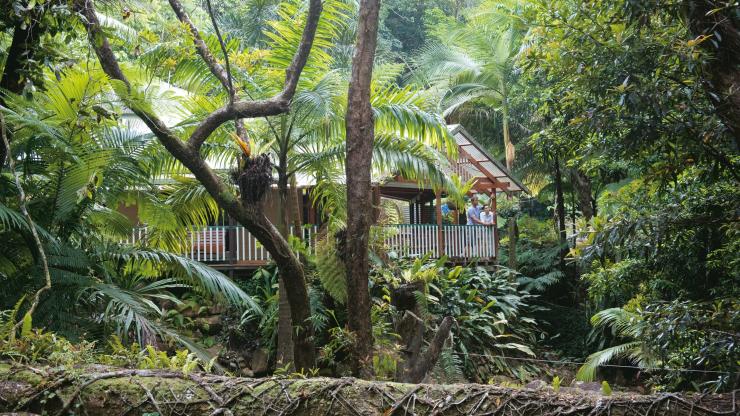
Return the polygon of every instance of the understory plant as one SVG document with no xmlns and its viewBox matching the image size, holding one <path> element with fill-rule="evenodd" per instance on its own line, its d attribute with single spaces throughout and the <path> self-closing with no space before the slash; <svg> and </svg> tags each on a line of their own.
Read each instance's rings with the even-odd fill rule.
<svg viewBox="0 0 740 416">
<path fill-rule="evenodd" d="M 607 332 L 618 344 L 590 355 L 577 374 L 577 378 L 589 381 L 593 379 L 599 366 L 622 358 L 627 364 L 642 368 L 648 376 L 648 382 L 657 390 L 692 390 L 717 392 L 735 389 L 740 383 L 740 351 L 736 329 L 740 324 L 740 303 L 735 299 L 721 299 L 713 302 L 695 302 L 683 300 L 668 302 L 655 302 L 640 306 L 638 301 L 630 302 L 625 308 L 611 308 L 599 312 L 591 319 L 595 330 Z"/>
<path fill-rule="evenodd" d="M 464 375 L 467 379 L 479 382 L 487 382 L 491 376 L 499 374 L 524 380 L 529 378 L 536 373 L 536 367 L 516 358 L 533 358 L 541 329 L 532 317 L 536 308 L 531 304 L 535 296 L 520 288 L 519 284 L 508 279 L 509 269 L 501 268 L 491 271 L 479 266 L 446 266 L 447 258 L 432 261 L 427 258 L 399 259 L 375 269 L 374 285 L 383 288 L 397 286 L 403 282 L 421 282 L 415 294 L 417 301 L 422 307 L 428 327 L 433 328 L 436 322 L 447 316 L 454 317 L 457 322 L 437 364 L 441 374 L 454 380 L 456 375 Z M 380 304 L 392 302 L 387 291 L 376 289 L 376 302 Z"/>
</svg>

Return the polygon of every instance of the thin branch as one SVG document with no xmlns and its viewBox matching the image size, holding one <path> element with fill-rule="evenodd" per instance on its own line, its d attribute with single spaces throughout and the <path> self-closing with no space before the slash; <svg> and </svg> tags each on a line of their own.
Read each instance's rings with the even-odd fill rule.
<svg viewBox="0 0 740 416">
<path fill-rule="evenodd" d="M 231 102 L 225 106 L 218 109 L 205 118 L 191 134 L 188 143 L 193 149 L 198 150 L 202 144 L 216 128 L 227 121 L 243 118 L 250 118 L 263 117 L 287 113 L 290 108 L 290 103 L 296 91 L 298 81 L 308 59 L 314 40 L 323 6 L 321 0 L 310 0 L 305 26 L 299 46 L 290 65 L 286 70 L 286 77 L 282 91 L 270 99 L 257 101 L 239 101 Z"/>
<path fill-rule="evenodd" d="M 290 66 L 286 70 L 286 77 L 283 90 L 280 95 L 282 99 L 291 100 L 296 90 L 298 81 L 302 71 L 308 59 L 313 43 L 323 5 L 321 0 L 310 0 L 309 8 L 305 25 L 300 44 L 294 56 Z"/>
<path fill-rule="evenodd" d="M 192 36 L 194 45 L 197 52 L 208 66 L 211 72 L 219 81 L 224 87 L 229 95 L 231 104 L 233 103 L 235 94 L 230 74 L 228 56 L 211 11 L 210 6 L 210 0 L 208 3 L 208 10 L 222 46 L 223 52 L 226 59 L 226 69 L 218 62 L 202 38 L 199 31 L 190 18 L 181 3 L 177 0 L 169 0 L 169 4 L 177 17 L 179 21 L 187 25 Z"/>
<path fill-rule="evenodd" d="M 230 96 L 230 102 L 233 102 L 235 98 L 235 87 L 234 89 L 232 78 L 228 53 L 226 46 L 220 31 L 214 14 L 212 10 L 211 0 L 206 0 L 207 10 L 222 51 L 224 58 L 228 84 L 228 88 Z"/>
<path fill-rule="evenodd" d="M 10 169 L 14 177 L 15 182 L 19 195 L 19 203 L 20 209 L 29 227 L 39 255 L 42 264 L 45 281 L 45 285 L 36 291 L 33 301 L 27 313 L 32 316 L 40 302 L 40 298 L 43 293 L 51 288 L 51 280 L 47 258 L 43 245 L 36 229 L 36 226 L 27 208 L 27 198 L 21 183 L 20 177 L 16 170 L 14 159 L 12 155 L 9 141 L 7 136 L 5 120 L 1 111 L 0 114 L 0 136 L 2 136 L 3 144 L 7 150 L 6 157 Z M 14 330 L 17 330 L 23 324 L 23 319 L 14 325 Z M 0 167 L 5 162 L 0 161 Z"/>
<path fill-rule="evenodd" d="M 219 43 L 222 52 L 224 57 L 225 65 L 225 70 L 227 77 L 227 83 L 226 88 L 228 89 L 229 97 L 229 103 L 232 105 L 236 98 L 236 90 L 233 83 L 229 58 L 227 48 L 222 36 L 212 9 L 212 5 L 210 0 L 206 0 L 206 4 L 208 13 Z M 242 140 L 248 143 L 248 136 L 243 122 L 237 117 L 234 120 L 236 135 Z"/>
</svg>

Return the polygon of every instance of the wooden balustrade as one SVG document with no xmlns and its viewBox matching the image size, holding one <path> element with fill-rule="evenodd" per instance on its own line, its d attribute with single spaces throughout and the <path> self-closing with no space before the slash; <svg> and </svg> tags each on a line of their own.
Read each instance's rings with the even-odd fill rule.
<svg viewBox="0 0 740 416">
<path fill-rule="evenodd" d="M 430 253 L 433 258 L 438 258 L 442 254 L 453 260 L 469 261 L 475 259 L 489 261 L 496 257 L 496 243 L 493 226 L 443 225 L 441 230 L 444 247 L 439 247 L 438 226 L 433 224 L 397 224 L 380 227 L 388 250 L 397 253 L 399 257 L 420 257 Z M 245 227 L 237 226 L 209 226 L 188 232 L 188 245 L 182 254 L 194 260 L 215 264 L 265 265 L 270 261 L 270 254 Z M 145 244 L 149 232 L 147 227 L 133 229 L 131 237 L 123 241 L 130 244 Z M 309 250 L 313 252 L 318 234 L 318 226 L 303 227 L 303 239 L 308 245 Z"/>
<path fill-rule="evenodd" d="M 397 224 L 383 227 L 386 237 L 386 244 L 389 250 L 395 252 L 401 257 L 416 257 L 431 253 L 432 257 L 439 257 L 441 252 L 451 259 L 471 260 L 476 259 L 489 260 L 496 257 L 496 245 L 494 228 L 489 226 L 467 225 L 443 225 L 441 230 L 444 247 L 440 248 L 438 240 L 438 226 L 429 224 Z"/>
<path fill-rule="evenodd" d="M 270 254 L 245 227 L 239 226 L 209 226 L 188 231 L 188 246 L 181 254 L 185 255 L 194 260 L 209 263 L 234 264 L 267 264 L 270 260 Z M 146 242 L 148 227 L 141 227 L 133 230 L 131 237 L 123 242 L 130 244 L 141 244 Z M 308 243 L 309 250 L 313 251 L 318 231 L 318 226 L 303 227 L 303 240 Z M 291 227 L 291 233 L 293 233 L 293 227 Z"/>
</svg>

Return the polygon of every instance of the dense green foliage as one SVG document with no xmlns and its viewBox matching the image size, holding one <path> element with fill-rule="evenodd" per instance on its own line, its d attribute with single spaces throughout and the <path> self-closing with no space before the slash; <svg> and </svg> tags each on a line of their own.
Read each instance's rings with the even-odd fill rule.
<svg viewBox="0 0 740 416">
<path fill-rule="evenodd" d="M 552 358 L 584 363 L 577 376 L 641 383 L 658 390 L 728 391 L 740 384 L 740 224 L 740 155 L 737 134 L 727 121 L 727 112 L 740 113 L 714 91 L 717 69 L 738 75 L 740 68 L 722 67 L 717 57 L 728 47 L 727 32 L 696 34 L 696 1 L 457 0 L 383 1 L 378 55 L 370 94 L 375 115 L 374 174 L 422 180 L 445 189 L 449 199 L 460 201 L 469 187 L 448 171 L 448 158 L 455 158 L 455 145 L 444 123 L 462 123 L 524 180 L 532 195 L 497 195 L 501 254 L 495 267 L 455 266 L 428 259 L 398 259 L 384 247 L 386 232 L 379 228 L 371 234 L 373 322 L 376 354 L 372 362 L 377 378 L 393 379 L 405 353 L 396 331 L 404 310 L 396 302 L 399 291 L 412 286 L 427 344 L 446 315 L 457 319 L 432 375 L 434 379 L 485 381 L 502 374 L 522 382 L 550 371 L 527 359 Z M 128 91 L 101 72 L 70 2 L 6 0 L 0 19 L 0 69 L 19 67 L 17 85 L 3 84 L 0 103 L 16 171 L 2 161 L 0 188 L 0 310 L 9 310 L 0 321 L 0 355 L 6 358 L 68 365 L 75 355 L 135 367 L 209 368 L 204 347 L 265 351 L 272 371 L 290 371 L 274 363 L 279 315 L 277 263 L 236 282 L 212 268 L 179 255 L 189 245 L 188 229 L 216 222 L 222 216 L 206 189 L 163 149 L 129 109 L 141 105 L 162 116 L 177 135 L 188 136 L 197 121 L 227 100 L 225 91 L 193 49 L 193 36 L 164 2 L 134 3 L 99 2 L 100 19 L 126 75 L 144 88 Z M 320 355 L 317 366 L 331 375 L 344 375 L 353 337 L 346 327 L 346 292 L 342 231 L 346 217 L 344 175 L 346 94 L 358 13 L 356 1 L 324 0 L 315 43 L 288 113 L 245 122 L 253 153 L 270 155 L 284 204 L 300 178 L 317 182 L 309 198 L 322 208 L 325 226 L 313 253 L 300 241 L 292 241 L 307 271 L 312 322 Z M 212 17 L 202 1 L 184 2 L 208 47 L 226 64 L 213 24 L 218 24 L 238 94 L 255 100 L 271 97 L 283 87 L 284 73 L 301 39 L 306 1 L 231 0 L 217 3 Z M 200 150 L 224 177 L 239 163 L 231 121 L 218 128 Z M 23 317 L 37 289 L 43 286 L 42 261 L 21 208 L 14 175 L 18 175 L 49 264 L 52 283 L 32 316 Z M 703 17 L 722 16 L 733 26 L 740 20 L 740 5 L 716 1 L 718 7 Z M 148 227 L 146 240 L 129 244 L 135 224 L 121 209 L 136 205 L 138 221 Z M 33 29 L 25 39 L 29 53 L 14 53 L 14 35 Z M 167 355 L 151 346 L 172 350 L 177 342 L 198 354 L 200 361 L 186 352 Z M 208 331 L 205 314 L 219 315 L 224 329 Z M 642 372 L 609 368 L 608 363 L 643 368 Z M 398 216 L 388 210 L 380 219 L 389 223 Z"/>
</svg>

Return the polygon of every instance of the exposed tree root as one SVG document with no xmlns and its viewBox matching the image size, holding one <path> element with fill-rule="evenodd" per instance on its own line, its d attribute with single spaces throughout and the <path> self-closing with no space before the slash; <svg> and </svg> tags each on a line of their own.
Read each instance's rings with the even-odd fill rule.
<svg viewBox="0 0 740 416">
<path fill-rule="evenodd" d="M 286 415 L 443 415 L 612 416 L 642 415 L 655 416 L 673 415 L 686 416 L 738 415 L 740 402 L 737 392 L 719 395 L 673 394 L 641 395 L 616 394 L 606 397 L 596 393 L 562 388 L 560 393 L 470 384 L 442 385 L 388 383 L 350 379 L 285 379 L 279 378 L 249 379 L 148 370 L 114 370 L 95 368 L 76 369 L 73 373 L 51 368 L 36 369 L 0 364 L 0 412 L 27 412 L 33 414 L 66 415 L 70 414 L 99 415 L 137 415 L 154 411 L 163 416 L 186 415 L 236 416 L 249 415 L 279 416 Z"/>
</svg>

